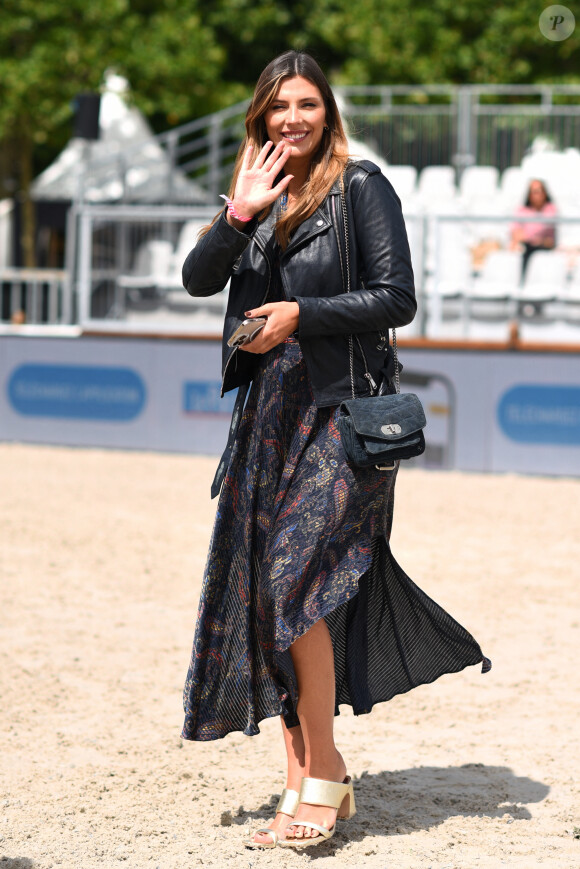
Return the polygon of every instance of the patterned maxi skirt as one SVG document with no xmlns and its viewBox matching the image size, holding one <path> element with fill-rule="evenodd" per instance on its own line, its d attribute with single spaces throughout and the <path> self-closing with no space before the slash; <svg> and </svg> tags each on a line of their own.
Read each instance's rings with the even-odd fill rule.
<svg viewBox="0 0 580 869">
<path fill-rule="evenodd" d="M 352 468 L 345 460 L 337 426 L 337 408 L 316 408 L 298 341 L 291 337 L 262 357 L 251 389 L 219 501 L 202 590 L 192 656 L 184 692 L 185 720 L 182 737 L 194 740 L 218 739 L 235 730 L 254 736 L 262 719 L 282 714 L 288 727 L 296 725 L 297 688 L 289 646 L 321 618 L 326 620 L 333 643 L 336 680 L 336 713 L 340 703 L 351 704 L 355 714 L 369 712 L 374 704 L 481 661 L 484 672 L 490 665 L 471 635 L 409 579 L 390 554 L 389 543 L 396 472 Z"/>
</svg>

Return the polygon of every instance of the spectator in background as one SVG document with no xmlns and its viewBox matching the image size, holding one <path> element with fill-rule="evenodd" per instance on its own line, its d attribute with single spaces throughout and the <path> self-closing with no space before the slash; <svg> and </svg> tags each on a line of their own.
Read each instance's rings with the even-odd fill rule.
<svg viewBox="0 0 580 869">
<path fill-rule="evenodd" d="M 554 223 L 534 222 L 530 221 L 525 223 L 514 222 L 511 227 L 511 239 L 510 250 L 521 250 L 523 254 L 522 267 L 522 278 L 524 277 L 530 256 L 537 251 L 555 248 L 555 227 Z M 538 179 L 533 179 L 530 183 L 525 204 L 519 207 L 516 214 L 520 216 L 532 217 L 541 215 L 551 217 L 557 215 L 557 210 L 551 199 L 544 182 Z"/>
</svg>

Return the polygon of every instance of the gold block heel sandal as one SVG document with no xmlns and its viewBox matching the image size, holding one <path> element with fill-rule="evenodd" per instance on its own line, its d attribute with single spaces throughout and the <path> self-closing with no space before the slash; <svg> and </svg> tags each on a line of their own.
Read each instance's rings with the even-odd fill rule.
<svg viewBox="0 0 580 869">
<path fill-rule="evenodd" d="M 352 780 L 348 775 L 342 783 L 310 778 L 303 778 L 298 802 L 329 807 L 337 809 L 337 819 L 350 819 L 356 812 Z M 287 827 L 307 827 L 318 831 L 319 836 L 313 838 L 299 839 L 284 839 L 279 841 L 280 847 L 301 848 L 317 845 L 329 840 L 334 835 L 336 828 L 336 823 L 329 829 L 315 822 L 304 820 L 291 822 Z"/>
<path fill-rule="evenodd" d="M 276 814 L 281 813 L 294 817 L 299 804 L 299 793 L 292 789 L 285 788 L 282 792 L 276 808 Z M 269 827 L 260 828 L 254 832 L 254 836 L 257 834 L 266 834 L 272 838 L 270 843 L 257 842 L 252 839 L 246 840 L 244 844 L 247 848 L 254 849 L 268 849 L 273 848 L 279 843 L 279 837 L 277 833 Z"/>
</svg>

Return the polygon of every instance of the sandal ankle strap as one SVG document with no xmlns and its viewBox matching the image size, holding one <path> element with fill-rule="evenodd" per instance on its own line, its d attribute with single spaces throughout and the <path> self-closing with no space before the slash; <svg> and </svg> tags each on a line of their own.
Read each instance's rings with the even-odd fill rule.
<svg viewBox="0 0 580 869">
<path fill-rule="evenodd" d="M 341 806 L 342 801 L 351 788 L 351 781 L 349 777 L 343 782 L 333 782 L 325 780 L 304 777 L 302 781 L 299 798 L 300 803 L 307 803 L 313 805 L 319 805 L 331 807 L 337 809 Z"/>
<path fill-rule="evenodd" d="M 277 813 L 282 813 L 292 817 L 295 815 L 299 804 L 299 794 L 296 790 L 285 788 L 282 793 L 278 802 L 276 810 Z"/>
</svg>

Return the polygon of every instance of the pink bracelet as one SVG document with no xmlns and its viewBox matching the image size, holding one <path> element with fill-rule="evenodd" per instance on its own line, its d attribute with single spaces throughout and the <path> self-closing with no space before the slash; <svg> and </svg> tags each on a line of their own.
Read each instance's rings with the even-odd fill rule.
<svg viewBox="0 0 580 869">
<path fill-rule="evenodd" d="M 247 222 L 251 221 L 254 217 L 243 217 L 236 211 L 232 200 L 224 194 L 220 194 L 220 198 L 226 200 L 228 212 L 236 219 L 242 222 Z"/>
</svg>

